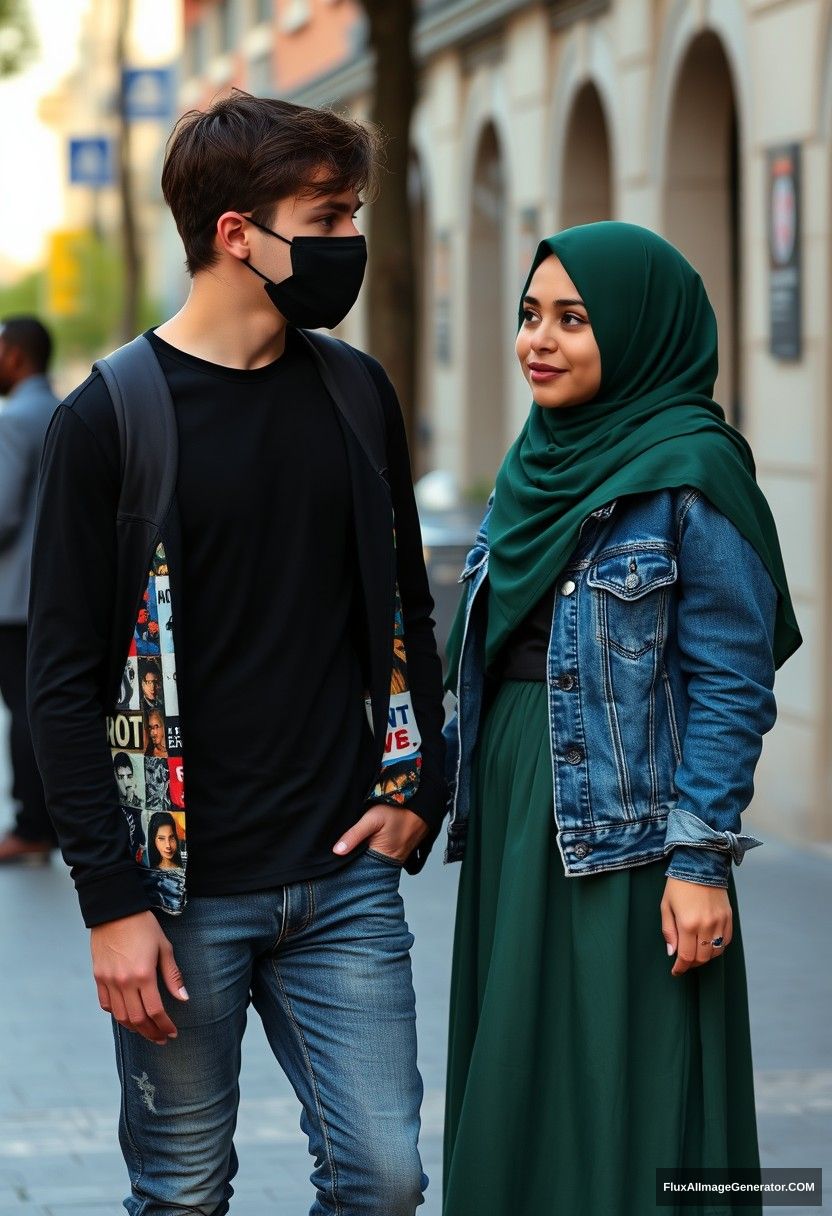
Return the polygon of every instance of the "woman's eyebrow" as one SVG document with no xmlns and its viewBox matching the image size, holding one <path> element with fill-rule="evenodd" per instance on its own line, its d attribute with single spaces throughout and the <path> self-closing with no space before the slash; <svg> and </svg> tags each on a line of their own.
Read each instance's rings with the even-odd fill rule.
<svg viewBox="0 0 832 1216">
<path fill-rule="evenodd" d="M 584 303 L 581 299 L 577 298 L 572 299 L 568 298 L 560 298 L 553 302 L 555 306 L 575 306 L 586 307 Z M 539 307 L 539 301 L 534 297 L 528 295 L 524 297 L 524 303 Z"/>
</svg>

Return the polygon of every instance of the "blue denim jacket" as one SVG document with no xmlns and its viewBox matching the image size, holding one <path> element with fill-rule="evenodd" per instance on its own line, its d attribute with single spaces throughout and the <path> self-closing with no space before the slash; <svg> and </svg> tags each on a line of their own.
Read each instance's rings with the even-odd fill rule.
<svg viewBox="0 0 832 1216">
<path fill-rule="evenodd" d="M 567 876 L 580 876 L 645 864 L 670 853 L 669 877 L 726 887 L 731 864 L 761 842 L 740 832 L 741 814 L 750 801 L 763 736 L 775 722 L 773 639 L 777 592 L 760 557 L 733 525 L 697 491 L 682 488 L 629 497 L 600 508 L 584 521 L 576 550 L 558 579 L 548 656 L 548 701 L 557 842 Z M 486 629 L 489 507 L 460 580 L 466 588 L 466 622 L 458 675 L 458 712 L 446 728 L 451 789 L 448 862 L 462 858 L 470 808 L 473 756 L 478 737 L 485 687 L 484 646 Z"/>
</svg>

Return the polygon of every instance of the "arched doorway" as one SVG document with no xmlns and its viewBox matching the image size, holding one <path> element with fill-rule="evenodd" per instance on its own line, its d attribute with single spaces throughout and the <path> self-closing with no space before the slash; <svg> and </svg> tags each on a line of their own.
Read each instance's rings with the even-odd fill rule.
<svg viewBox="0 0 832 1216">
<path fill-rule="evenodd" d="M 430 382 L 431 378 L 432 352 L 430 339 L 431 293 L 431 256 L 429 235 L 431 230 L 425 175 L 415 153 L 411 158 L 408 177 L 408 192 L 410 201 L 412 232 L 412 261 L 416 295 L 414 335 L 415 353 L 415 395 L 411 457 L 416 478 L 433 467 L 433 457 L 435 420 L 432 416 Z"/>
<path fill-rule="evenodd" d="M 564 149 L 564 156 L 562 165 L 561 226 L 566 227 L 612 218 L 612 182 L 608 128 L 598 90 L 593 84 L 587 83 L 579 91 L 572 106 Z"/>
<path fill-rule="evenodd" d="M 465 488 L 480 498 L 489 492 L 505 449 L 505 376 L 506 334 L 504 301 L 505 239 L 507 220 L 505 175 L 502 155 L 494 125 L 488 124 L 480 137 L 474 167 L 470 206 L 467 313 L 465 323 L 467 349 L 464 480 Z"/>
<path fill-rule="evenodd" d="M 739 136 L 736 101 L 730 68 L 721 43 L 715 33 L 707 32 L 695 38 L 683 62 L 675 89 L 668 132 L 664 205 L 664 231 L 700 272 L 715 310 L 719 327 L 719 373 L 716 394 L 734 425 L 742 426 L 741 309 L 742 266 L 739 227 L 740 205 Z"/>
</svg>

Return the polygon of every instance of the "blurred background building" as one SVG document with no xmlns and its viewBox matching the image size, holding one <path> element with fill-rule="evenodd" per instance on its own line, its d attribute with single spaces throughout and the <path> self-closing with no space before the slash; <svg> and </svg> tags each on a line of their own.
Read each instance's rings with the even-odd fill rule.
<svg viewBox="0 0 832 1216">
<path fill-rule="evenodd" d="M 411 424 L 415 471 L 445 470 L 473 502 L 484 501 L 502 455 L 528 413 L 528 393 L 513 356 L 517 298 L 539 238 L 570 224 L 612 217 L 645 224 L 673 240 L 701 271 L 718 315 L 721 341 L 718 398 L 754 447 L 760 480 L 777 519 L 805 645 L 778 676 L 779 722 L 766 744 L 759 775 L 754 824 L 803 841 L 832 841 L 832 372 L 829 337 L 832 310 L 832 0 L 416 0 L 411 45 L 417 84 L 408 145 L 407 204 L 417 320 L 400 339 L 414 345 L 416 369 Z M 64 136 L 130 134 L 138 249 L 143 263 L 141 317 L 175 312 L 187 289 L 180 246 L 159 196 L 158 181 L 165 139 L 175 114 L 208 102 L 232 87 L 315 105 L 335 105 L 363 118 L 375 113 L 377 5 L 350 0 L 162 0 L 136 5 L 126 39 L 128 66 L 172 70 L 170 112 L 126 121 L 114 42 L 121 0 L 89 0 L 76 70 L 42 104 L 43 113 Z M 109 247 L 123 223 L 117 174 L 105 186 L 66 186 L 66 230 Z M 340 332 L 348 341 L 374 349 L 367 290 Z M 52 304 L 61 299 L 60 256 L 72 263 L 71 234 L 51 246 Z"/>
</svg>

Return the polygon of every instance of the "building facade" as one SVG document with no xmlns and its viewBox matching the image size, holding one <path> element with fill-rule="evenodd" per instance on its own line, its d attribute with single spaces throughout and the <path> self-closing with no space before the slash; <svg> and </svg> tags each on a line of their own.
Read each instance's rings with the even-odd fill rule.
<svg viewBox="0 0 832 1216">
<path fill-rule="evenodd" d="M 530 403 L 512 351 L 517 296 L 539 237 L 571 224 L 609 217 L 648 225 L 673 240 L 702 272 L 721 324 L 718 399 L 755 448 L 759 479 L 777 519 L 805 645 L 778 676 L 779 720 L 763 751 L 754 816 L 756 826 L 805 841 L 832 840 L 832 428 L 829 423 L 832 286 L 832 0 L 428 0 L 420 6 L 414 45 L 420 67 L 420 94 L 412 129 L 412 195 L 419 249 L 422 351 L 417 466 L 450 469 L 475 496 L 487 491 L 503 453 L 525 418 Z M 231 84 L 312 104 L 336 104 L 362 116 L 368 112 L 373 77 L 361 7 L 352 0 L 187 0 L 182 106 L 200 105 Z M 360 345 L 366 331 L 360 304 L 343 328 L 344 336 Z"/>
<path fill-rule="evenodd" d="M 116 53 L 118 9 L 110 0 L 90 0 L 79 31 L 76 65 L 54 90 L 40 99 L 39 116 L 57 134 L 63 162 L 63 229 L 69 237 L 76 233 L 83 240 L 77 256 L 81 264 L 90 253 L 82 238 L 99 237 L 118 251 L 122 233 L 122 211 L 118 177 L 119 141 L 118 102 L 120 82 Z M 128 164 L 133 182 L 132 195 L 137 238 L 142 255 L 142 277 L 145 294 L 155 302 L 181 296 L 186 284 L 181 246 L 172 233 L 161 193 L 160 176 L 169 119 L 161 116 L 152 120 L 138 118 L 130 124 Z M 126 36 L 126 66 L 135 69 L 171 68 L 181 58 L 180 0 L 157 0 L 152 11 L 134 5 Z M 97 185 L 75 180 L 70 170 L 71 144 L 76 139 L 103 141 L 109 146 L 108 172 Z M 66 361 L 59 371 L 59 387 L 67 389 L 88 373 L 88 358 L 79 356 L 73 362 Z M 49 320 L 51 308 L 47 298 L 44 309 Z"/>
</svg>

